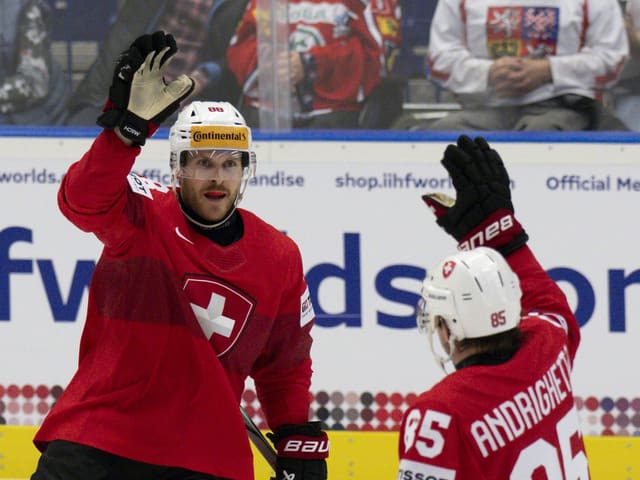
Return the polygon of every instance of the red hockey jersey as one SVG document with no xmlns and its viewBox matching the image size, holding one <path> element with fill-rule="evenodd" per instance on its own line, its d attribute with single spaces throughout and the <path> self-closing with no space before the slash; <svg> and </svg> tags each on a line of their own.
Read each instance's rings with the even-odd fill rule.
<svg viewBox="0 0 640 480">
<path fill-rule="evenodd" d="M 80 229 L 93 233 L 105 244 L 91 281 L 87 316 L 80 345 L 78 370 L 36 434 L 35 443 L 41 450 L 50 440 L 59 439 L 81 443 L 138 461 L 185 468 L 231 479 L 253 480 L 252 456 L 239 406 L 246 376 L 252 375 L 269 427 L 308 421 L 309 406 L 311 329 L 314 319 L 299 250 L 292 240 L 248 211 L 239 210 L 245 229 L 241 240 L 223 247 L 197 232 L 184 217 L 172 190 L 129 173 L 140 148 L 125 146 L 110 130 L 100 134 L 80 161 L 71 166 L 59 190 L 59 209 Z"/>
<path fill-rule="evenodd" d="M 522 347 L 508 362 L 495 366 L 469 366 L 450 374 L 428 391 L 423 393 L 405 413 L 401 428 L 399 445 L 400 469 L 398 480 L 413 480 L 435 478 L 442 480 L 464 479 L 485 480 L 546 478 L 551 479 L 589 479 L 588 465 L 573 398 L 570 378 L 572 365 L 579 341 L 579 327 L 561 290 L 546 274 L 526 245 L 506 258 L 520 279 L 523 292 Z"/>
<path fill-rule="evenodd" d="M 309 52 L 315 61 L 316 73 L 313 85 L 313 103 L 310 114 L 334 111 L 359 111 L 364 99 L 381 80 L 381 47 L 372 34 L 372 19 L 365 19 L 365 6 L 361 0 L 288 0 L 289 22 L 289 46 L 292 51 Z M 256 1 L 251 0 L 227 51 L 228 65 L 246 94 L 245 102 L 258 107 L 258 98 Z"/>
</svg>

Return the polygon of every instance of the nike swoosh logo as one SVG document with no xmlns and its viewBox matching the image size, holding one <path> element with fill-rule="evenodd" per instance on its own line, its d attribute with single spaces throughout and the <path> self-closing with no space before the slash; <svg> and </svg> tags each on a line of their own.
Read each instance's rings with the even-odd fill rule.
<svg viewBox="0 0 640 480">
<path fill-rule="evenodd" d="M 193 242 L 182 234 L 179 229 L 180 228 L 176 226 L 175 231 L 176 235 L 180 238 L 189 243 L 194 246 L 194 242 Z"/>
</svg>

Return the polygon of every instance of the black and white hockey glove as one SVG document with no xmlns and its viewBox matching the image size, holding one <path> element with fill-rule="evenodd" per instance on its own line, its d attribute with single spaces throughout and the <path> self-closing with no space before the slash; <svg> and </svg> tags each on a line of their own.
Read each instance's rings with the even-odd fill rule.
<svg viewBox="0 0 640 480">
<path fill-rule="evenodd" d="M 134 74 L 142 64 L 147 55 L 151 52 L 155 50 L 154 43 L 157 48 L 166 42 L 162 32 L 157 32 L 152 35 L 142 35 L 135 40 L 128 49 L 122 52 L 117 59 L 109 91 L 108 99 L 103 109 L 103 113 L 97 118 L 97 124 L 105 128 L 114 128 L 125 113 L 128 105 L 131 86 Z"/>
<path fill-rule="evenodd" d="M 180 102 L 190 94 L 194 87 L 194 81 L 184 74 L 167 84 L 163 77 L 164 70 L 177 51 L 177 47 L 174 37 L 161 31 L 146 35 L 137 38 L 128 49 L 121 54 L 116 63 L 108 100 L 96 123 L 105 128 L 113 128 L 118 127 L 123 136 L 140 145 L 144 145 L 146 138 L 155 132 L 158 126 L 178 108 Z"/>
<path fill-rule="evenodd" d="M 267 437 L 272 441 L 277 451 L 276 476 L 271 480 L 327 480 L 327 469 L 326 460 L 329 450 L 329 441 L 326 433 L 321 429 L 320 422 L 309 422 L 301 425 L 284 425 L 280 427 L 273 433 L 268 433 Z"/>
<path fill-rule="evenodd" d="M 467 250 L 483 245 L 494 248 L 505 256 L 527 243 L 528 235 L 514 216 L 514 208 L 511 200 L 510 179 L 500 155 L 481 137 L 477 137 L 473 140 L 464 134 L 458 138 L 456 145 L 449 145 L 446 149 L 441 163 L 448 171 L 456 191 L 455 199 L 441 193 L 431 193 L 421 197 L 435 214 L 439 225 L 459 242 L 458 249 Z"/>
</svg>

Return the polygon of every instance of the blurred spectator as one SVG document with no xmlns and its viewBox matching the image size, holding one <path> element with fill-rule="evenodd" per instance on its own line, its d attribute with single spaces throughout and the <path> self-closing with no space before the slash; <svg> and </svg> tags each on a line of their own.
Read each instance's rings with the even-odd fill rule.
<svg viewBox="0 0 640 480">
<path fill-rule="evenodd" d="M 402 10 L 399 0 L 367 0 L 367 5 L 365 9 L 365 18 L 370 25 L 369 29 L 380 46 L 381 55 L 382 75 L 386 77 L 391 75 L 394 69 L 394 63 L 400 51 L 402 39 L 401 20 L 402 22 Z"/>
<path fill-rule="evenodd" d="M 429 63 L 432 79 L 455 94 L 462 108 L 428 124 L 426 129 L 449 130 L 469 129 L 476 130 L 584 130 L 597 128 L 602 108 L 598 100 L 603 91 L 616 82 L 628 54 L 628 45 L 624 30 L 623 17 L 616 0 L 555 0 L 539 6 L 524 6 L 518 0 L 507 0 L 498 5 L 487 0 L 464 2 L 457 0 L 439 0 L 431 26 L 429 50 Z"/>
<path fill-rule="evenodd" d="M 622 73 L 621 79 L 614 89 L 614 93 L 615 109 L 617 117 L 631 130 L 640 131 L 640 0 L 628 0 L 625 7 L 626 11 L 625 19 L 627 35 L 629 40 L 630 50 L 630 60 L 625 66 Z"/>
<path fill-rule="evenodd" d="M 402 10 L 399 0 L 368 0 L 368 4 L 365 10 L 365 18 L 372 34 L 380 46 L 381 66 L 381 81 L 366 98 L 359 116 L 359 128 L 375 129 L 388 128 L 403 113 L 404 91 L 406 84 L 406 79 L 396 73 L 396 60 L 400 53 L 402 41 Z"/>
<path fill-rule="evenodd" d="M 60 66 L 53 58 L 51 52 L 51 27 L 49 6 L 42 0 L 1 0 L 0 5 L 0 125 L 49 125 L 55 123 L 70 89 Z"/>
<path fill-rule="evenodd" d="M 109 35 L 101 47 L 96 60 L 75 90 L 68 104 L 65 125 L 93 125 L 105 102 L 115 62 L 119 54 L 139 35 L 160 30 L 171 32 L 180 46 L 180 53 L 168 66 L 167 74 L 172 79 L 180 73 L 185 73 L 195 80 L 195 88 L 187 101 L 214 99 L 236 103 L 241 91 L 234 78 L 226 67 L 225 52 L 231 37 L 248 1 L 243 0 L 127 0 L 121 7 Z M 176 120 L 174 115 L 164 123 L 169 124 Z"/>
<path fill-rule="evenodd" d="M 300 128 L 349 129 L 358 127 L 359 114 L 366 96 L 380 83 L 382 43 L 378 43 L 370 30 L 373 24 L 365 19 L 366 4 L 359 0 L 288 0 L 290 55 L 286 58 L 281 58 L 280 62 L 289 63 L 290 80 L 292 89 L 292 111 L 293 127 Z M 256 0 L 251 0 L 227 51 L 228 64 L 242 88 L 244 94 L 241 109 L 249 125 L 259 128 L 259 111 L 257 46 Z"/>
</svg>

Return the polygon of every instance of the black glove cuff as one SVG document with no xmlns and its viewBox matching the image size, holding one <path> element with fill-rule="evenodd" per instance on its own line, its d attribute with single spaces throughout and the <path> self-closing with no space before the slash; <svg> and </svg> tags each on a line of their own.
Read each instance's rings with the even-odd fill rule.
<svg viewBox="0 0 640 480">
<path fill-rule="evenodd" d="M 529 238 L 528 234 L 523 230 L 518 234 L 507 244 L 496 247 L 496 250 L 501 253 L 504 258 L 526 244 Z"/>
<path fill-rule="evenodd" d="M 127 110 L 118 123 L 118 126 L 122 135 L 132 141 L 133 143 L 141 146 L 144 145 L 149 132 L 148 120 L 142 118 Z"/>
<path fill-rule="evenodd" d="M 125 111 L 120 109 L 112 108 L 105 111 L 98 117 L 96 121 L 97 125 L 107 129 L 112 129 L 116 127 L 125 113 Z"/>
</svg>

